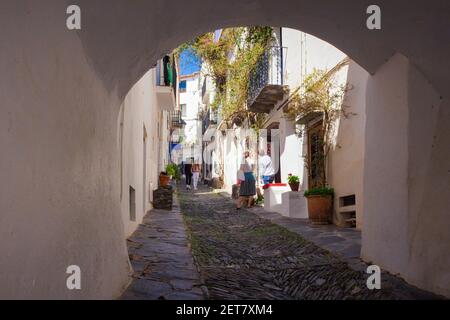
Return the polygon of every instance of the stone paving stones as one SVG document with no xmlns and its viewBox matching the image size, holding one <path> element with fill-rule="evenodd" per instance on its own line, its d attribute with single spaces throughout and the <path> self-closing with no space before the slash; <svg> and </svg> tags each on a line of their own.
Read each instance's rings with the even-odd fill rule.
<svg viewBox="0 0 450 320">
<path fill-rule="evenodd" d="M 250 210 L 242 209 L 237 211 L 232 203 L 220 195 L 203 191 L 199 193 L 180 191 L 178 194 L 195 261 L 207 288 L 210 299 L 399 299 L 430 298 L 425 293 L 408 285 L 404 281 L 386 273 L 382 274 L 382 290 L 369 290 L 366 285 L 368 275 L 364 264 L 358 260 L 360 249 L 360 234 L 352 230 L 341 232 L 333 226 L 326 226 L 322 229 L 302 226 L 293 232 L 257 215 Z M 301 235 L 302 231 L 308 232 L 324 244 L 327 250 L 307 240 Z M 276 214 L 271 214 L 272 221 L 280 221 Z M 334 255 L 333 251 L 340 252 Z"/>
<path fill-rule="evenodd" d="M 400 279 L 383 271 L 382 275 L 382 290 L 369 290 L 366 285 L 366 265 L 359 259 L 360 245 L 360 233 L 353 230 L 339 229 L 333 226 L 316 227 L 310 226 L 304 221 L 286 219 L 275 213 L 266 213 L 259 208 L 236 210 L 231 201 L 204 188 L 199 192 L 177 191 L 172 211 L 153 210 L 145 217 L 143 223 L 128 240 L 128 249 L 133 271 L 133 280 L 121 299 L 179 299 L 184 300 L 211 299 L 278 300 L 311 299 L 432 299 L 437 297 L 411 286 Z"/>
<path fill-rule="evenodd" d="M 202 284 L 191 254 L 181 214 L 175 198 L 173 207 L 171 211 L 159 210 L 152 210 L 144 219 L 143 223 L 127 241 L 130 260 L 133 270 L 133 281 L 121 297 L 126 300 L 137 299 L 197 300 L 204 299 L 205 295 L 201 288 Z"/>
</svg>

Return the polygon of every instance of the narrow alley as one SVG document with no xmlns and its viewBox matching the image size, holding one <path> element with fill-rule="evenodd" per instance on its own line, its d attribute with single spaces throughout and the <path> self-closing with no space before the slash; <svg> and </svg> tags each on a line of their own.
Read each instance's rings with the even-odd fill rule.
<svg viewBox="0 0 450 320">
<path fill-rule="evenodd" d="M 147 314 L 150 304 L 166 309 L 153 314 L 190 316 L 175 309 L 193 299 L 192 308 L 223 304 L 233 310 L 234 301 L 262 300 L 265 305 L 294 301 L 281 311 L 303 315 L 304 300 L 449 300 L 450 294 L 450 1 L 380 1 L 285 0 L 171 1 L 79 0 L 74 3 L 52 0 L 0 0 L 0 33 L 4 47 L 0 52 L 0 181 L 0 300 L 145 300 Z"/>
<path fill-rule="evenodd" d="M 301 234 L 291 231 L 266 219 L 261 218 L 255 213 L 259 208 L 236 210 L 232 201 L 206 187 L 202 187 L 196 193 L 179 188 L 176 197 L 179 201 L 172 211 L 154 210 L 149 213 L 143 224 L 129 240 L 130 258 L 135 271 L 133 282 L 123 296 L 122 299 L 203 299 L 222 300 L 249 299 L 267 300 L 368 299 L 433 299 L 435 296 L 411 286 L 402 280 L 384 272 L 382 273 L 382 290 L 369 290 L 366 285 L 368 275 L 363 262 L 350 264 L 343 256 L 324 249 L 305 239 Z M 198 272 L 194 270 L 192 262 L 195 262 Z M 322 226 L 323 232 L 327 232 L 327 226 Z M 190 257 L 188 245 L 193 256 Z"/>
</svg>

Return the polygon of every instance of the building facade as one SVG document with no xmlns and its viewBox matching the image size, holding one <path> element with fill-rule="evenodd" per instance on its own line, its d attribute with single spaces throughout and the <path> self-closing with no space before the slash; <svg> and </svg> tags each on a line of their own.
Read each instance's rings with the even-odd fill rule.
<svg viewBox="0 0 450 320">
<path fill-rule="evenodd" d="M 174 119 L 173 134 L 172 138 L 175 146 L 172 150 L 171 154 L 172 162 L 179 164 L 189 161 L 202 162 L 202 151 L 201 110 L 202 112 L 201 96 L 200 73 L 196 72 L 188 75 L 181 75 L 179 78 L 179 90 L 176 114 Z"/>
<path fill-rule="evenodd" d="M 121 107 L 119 118 L 119 137 L 118 141 L 120 153 L 120 197 L 123 223 L 126 236 L 130 236 L 136 229 L 148 211 L 152 209 L 153 191 L 158 188 L 158 178 L 161 171 L 165 171 L 165 168 L 169 161 L 170 115 L 175 109 L 176 81 L 176 74 L 174 64 L 174 58 L 170 56 L 165 56 L 134 85 L 127 95 Z"/>
<path fill-rule="evenodd" d="M 259 61 L 250 79 L 247 108 L 251 112 L 264 115 L 264 122 L 258 138 L 250 128 L 248 120 L 241 124 L 233 123 L 231 128 L 220 117 L 220 110 L 211 109 L 213 85 L 208 77 L 204 77 L 203 83 L 205 90 L 203 101 L 206 114 L 204 121 L 204 131 L 205 154 L 210 161 L 206 168 L 213 180 L 220 180 L 213 185 L 225 189 L 230 193 L 236 181 L 236 173 L 242 160 L 243 151 L 249 151 L 257 165 L 259 149 L 263 149 L 271 158 L 276 173 L 274 182 L 287 184 L 288 174 L 300 176 L 300 193 L 313 187 L 312 174 L 313 168 L 308 168 L 306 157 L 310 157 L 314 152 L 313 138 L 315 133 L 321 128 L 321 114 L 312 114 L 300 119 L 291 119 L 285 114 L 293 95 L 301 92 L 303 82 L 314 70 L 335 71 L 334 77 L 338 85 L 350 88 L 345 94 L 342 103 L 345 114 L 337 118 L 334 124 L 333 141 L 326 168 L 329 185 L 335 189 L 333 224 L 361 229 L 363 212 L 363 168 L 365 125 L 365 90 L 368 74 L 342 52 L 326 42 L 300 31 L 287 28 L 273 28 L 273 41 Z M 296 212 L 293 216 L 307 218 L 306 198 L 301 197 L 302 204 L 297 207 L 303 212 Z M 280 204 L 277 210 L 283 214 L 288 215 Z M 262 181 L 258 178 L 258 183 L 262 188 Z"/>
</svg>

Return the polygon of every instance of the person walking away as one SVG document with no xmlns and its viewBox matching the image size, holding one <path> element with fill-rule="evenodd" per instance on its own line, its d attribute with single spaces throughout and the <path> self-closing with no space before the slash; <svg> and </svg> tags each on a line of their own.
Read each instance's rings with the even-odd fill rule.
<svg viewBox="0 0 450 320">
<path fill-rule="evenodd" d="M 261 149 L 259 153 L 260 157 L 259 161 L 260 175 L 264 185 L 268 184 L 273 183 L 275 174 L 275 171 L 273 166 L 271 157 L 265 153 L 265 151 Z"/>
<path fill-rule="evenodd" d="M 197 190 L 198 183 L 200 172 L 200 164 L 197 162 L 195 162 L 192 167 L 192 177 L 193 189 L 196 190 Z"/>
<path fill-rule="evenodd" d="M 256 194 L 256 181 L 253 172 L 254 167 L 253 162 L 250 157 L 250 153 L 248 151 L 244 153 L 244 158 L 242 170 L 244 173 L 245 181 L 242 182 L 240 186 L 240 191 L 239 193 L 240 197 L 245 197 L 247 200 L 247 207 L 249 208 L 253 205 L 254 197 Z"/>
<path fill-rule="evenodd" d="M 187 190 L 191 190 L 192 174 L 192 164 L 190 160 L 189 162 L 189 158 L 185 163 L 184 170 L 186 178 L 186 188 Z"/>
</svg>

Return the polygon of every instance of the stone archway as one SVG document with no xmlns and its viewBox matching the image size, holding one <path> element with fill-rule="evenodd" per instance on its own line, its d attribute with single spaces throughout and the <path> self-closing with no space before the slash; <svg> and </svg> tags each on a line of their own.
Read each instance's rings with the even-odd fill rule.
<svg viewBox="0 0 450 320">
<path fill-rule="evenodd" d="M 371 2 L 364 0 L 353 0 L 342 3 L 330 0 L 316 1 L 296 1 L 282 0 L 242 1 L 236 0 L 217 2 L 198 0 L 187 5 L 177 1 L 163 1 L 149 2 L 144 0 L 134 1 L 125 5 L 123 0 L 108 1 L 107 6 L 103 0 L 80 0 L 80 6 L 86 8 L 83 13 L 84 25 L 80 35 L 86 52 L 99 74 L 103 76 L 107 87 L 117 87 L 122 97 L 157 58 L 184 42 L 200 34 L 222 27 L 250 25 L 268 25 L 289 27 L 304 31 L 332 44 L 347 54 L 360 65 L 372 74 L 395 53 L 401 53 L 417 66 L 439 91 L 442 95 L 448 88 L 444 80 L 448 77 L 445 66 L 450 52 L 450 47 L 443 43 L 445 36 L 437 37 L 436 33 L 447 29 L 449 13 L 445 3 L 441 1 L 414 3 L 404 0 L 395 2 L 384 0 L 377 2 L 382 11 L 382 29 L 375 31 L 368 30 L 366 26 L 366 11 Z"/>
<path fill-rule="evenodd" d="M 0 3 L 0 34 L 6 45 L 0 52 L 0 96 L 2 103 L 0 122 L 0 145 L 3 154 L 0 169 L 4 183 L 0 191 L 0 210 L 2 214 L 0 251 L 5 258 L 0 277 L 0 297 L 65 298 L 114 297 L 127 281 L 126 251 L 120 217 L 117 142 L 117 118 L 121 102 L 132 85 L 166 52 L 197 35 L 219 27 L 243 25 L 266 25 L 291 27 L 307 32 L 335 45 L 372 74 L 367 90 L 368 128 L 366 158 L 379 160 L 365 163 L 365 217 L 370 216 L 363 245 L 363 256 L 404 277 L 420 287 L 450 296 L 448 215 L 450 120 L 449 85 L 450 81 L 449 8 L 446 1 L 419 2 L 379 0 L 378 4 L 382 9 L 382 31 L 370 31 L 365 27 L 366 9 L 370 1 L 244 0 L 214 1 L 174 1 L 78 0 L 83 16 L 82 31 L 67 31 L 64 22 L 68 1 L 11 1 Z M 68 292 L 61 277 L 67 265 L 76 263 L 85 271 L 85 286 L 83 292 Z M 16 253 L 22 249 L 31 252 L 25 256 Z"/>
</svg>

